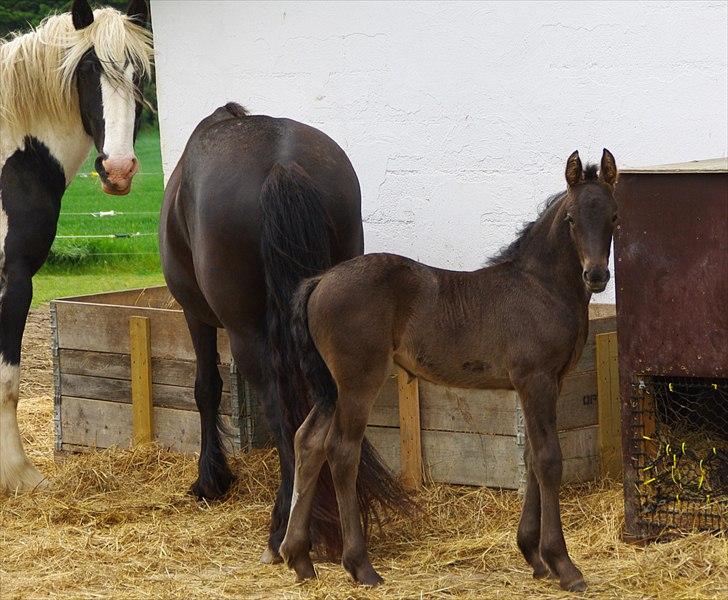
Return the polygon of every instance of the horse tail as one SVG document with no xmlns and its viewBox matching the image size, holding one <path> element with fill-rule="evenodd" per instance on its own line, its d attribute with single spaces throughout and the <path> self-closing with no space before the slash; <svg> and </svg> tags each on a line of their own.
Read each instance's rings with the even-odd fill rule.
<svg viewBox="0 0 728 600">
<path fill-rule="evenodd" d="M 364 524 L 364 528 L 367 533 L 373 521 L 381 525 L 383 513 L 396 513 L 412 514 L 417 508 L 416 503 L 392 472 L 384 463 L 376 450 L 365 436 L 362 442 L 360 461 L 357 480 L 357 497 Z M 338 396 L 336 384 L 327 366 L 314 344 L 308 325 L 308 303 L 311 295 L 321 280 L 322 275 L 305 280 L 300 286 L 293 297 L 291 329 L 299 359 L 300 370 L 308 386 L 310 396 L 315 403 L 330 410 L 334 408 Z M 327 463 L 322 471 L 317 486 L 317 498 L 314 505 L 335 506 L 335 493 Z M 340 526 L 337 515 L 336 523 L 331 523 L 330 512 L 324 515 L 327 526 L 332 527 L 340 536 Z M 315 511 L 311 517 L 317 517 Z M 315 518 L 312 523 L 316 524 Z"/>
<path fill-rule="evenodd" d="M 296 162 L 285 165 L 275 163 L 263 184 L 260 196 L 261 226 L 261 255 L 265 274 L 266 296 L 266 316 L 268 361 L 267 367 L 274 397 L 269 409 L 279 416 L 279 431 L 275 433 L 282 462 L 293 471 L 294 457 L 293 441 L 295 433 L 307 416 L 313 405 L 309 398 L 307 386 L 297 366 L 299 361 L 291 331 L 291 301 L 295 291 L 301 281 L 324 271 L 331 266 L 331 243 L 332 229 L 328 215 L 321 202 L 321 196 L 307 172 Z M 335 494 L 324 494 L 312 517 L 313 542 L 323 545 L 332 555 L 341 550 L 341 539 Z M 274 514 L 271 523 L 271 533 L 277 531 L 286 517 L 290 498 L 282 507 L 281 514 Z"/>
</svg>

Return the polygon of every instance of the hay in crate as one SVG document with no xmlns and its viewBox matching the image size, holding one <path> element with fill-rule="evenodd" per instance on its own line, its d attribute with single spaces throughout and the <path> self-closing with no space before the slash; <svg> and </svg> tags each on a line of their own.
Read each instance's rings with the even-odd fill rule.
<svg viewBox="0 0 728 600">
<path fill-rule="evenodd" d="M 210 505 L 196 502 L 184 492 L 196 475 L 195 458 L 165 451 L 154 446 L 69 456 L 64 463 L 53 463 L 50 396 L 25 399 L 20 420 L 35 462 L 55 479 L 47 493 L 0 499 L 0 577 L 3 599 L 52 597 L 93 598 L 291 598 L 433 598 L 572 597 L 559 592 L 556 581 L 534 581 L 514 544 L 520 507 L 518 492 L 448 485 L 428 485 L 419 497 L 425 513 L 415 521 L 396 520 L 371 536 L 371 558 L 387 582 L 375 591 L 354 587 L 339 564 L 316 562 L 320 579 L 297 586 L 293 573 L 281 565 L 263 566 L 257 562 L 265 543 L 269 514 L 278 479 L 275 451 L 257 451 L 234 458 L 233 467 L 240 478 L 227 500 Z M 642 548 L 620 541 L 623 518 L 621 487 L 611 482 L 568 487 L 562 495 L 566 537 L 573 556 L 586 575 L 591 591 L 587 597 L 692 598 L 719 598 L 728 595 L 728 539 L 704 533 Z"/>
</svg>

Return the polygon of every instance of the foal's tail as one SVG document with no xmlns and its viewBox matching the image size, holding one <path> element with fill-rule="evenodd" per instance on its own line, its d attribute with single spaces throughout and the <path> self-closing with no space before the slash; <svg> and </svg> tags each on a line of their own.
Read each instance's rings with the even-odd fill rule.
<svg viewBox="0 0 728 600">
<path fill-rule="evenodd" d="M 261 221 L 261 255 L 264 267 L 267 297 L 266 318 L 269 374 L 274 384 L 274 402 L 267 408 L 276 414 L 281 429 L 275 433 L 282 462 L 293 472 L 294 458 L 293 441 L 295 433 L 313 407 L 306 384 L 297 366 L 299 361 L 291 332 L 291 300 L 298 285 L 304 279 L 321 273 L 331 266 L 331 227 L 328 215 L 321 202 L 320 194 L 306 171 L 295 162 L 287 165 L 275 164 L 263 184 L 260 199 Z M 331 553 L 342 548 L 335 494 L 324 494 L 312 516 L 312 530 L 315 542 L 323 544 Z M 278 512 L 273 514 L 271 532 L 277 532 L 288 515 L 290 497 L 276 503 Z M 320 487 L 326 489 L 326 481 Z"/>
<path fill-rule="evenodd" d="M 381 512 L 389 513 L 400 512 L 411 514 L 417 507 L 412 498 L 382 460 L 375 449 L 365 437 L 362 442 L 360 461 L 357 480 L 357 496 L 366 532 L 372 521 L 381 522 Z M 335 406 L 338 394 L 336 385 L 328 368 L 314 344 L 308 325 L 308 300 L 323 276 L 319 275 L 305 280 L 295 293 L 292 305 L 292 333 L 299 359 L 301 371 L 308 385 L 310 395 L 314 403 L 331 408 Z M 327 506 L 335 501 L 335 494 L 328 466 L 317 484 L 317 500 L 324 501 Z M 334 526 L 336 531 L 340 532 L 338 519 Z"/>
</svg>

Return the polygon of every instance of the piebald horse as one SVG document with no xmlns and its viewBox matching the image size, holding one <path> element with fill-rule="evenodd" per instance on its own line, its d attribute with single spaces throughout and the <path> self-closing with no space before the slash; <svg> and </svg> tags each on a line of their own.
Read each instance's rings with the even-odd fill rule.
<svg viewBox="0 0 728 600">
<path fill-rule="evenodd" d="M 23 35 L 15 34 L 0 44 L 0 494 L 33 489 L 45 480 L 25 455 L 17 421 L 21 343 L 32 295 L 32 278 L 46 260 L 56 232 L 62 196 L 94 144 L 99 154 L 95 165 L 106 194 L 127 195 L 138 166 L 133 147 L 140 121 L 143 101 L 140 91 L 142 80 L 150 74 L 152 58 L 151 34 L 146 28 L 148 9 L 145 0 L 132 0 L 126 15 L 110 7 L 93 11 L 86 0 L 74 0 L 71 13 L 50 16 L 36 29 Z"/>
<path fill-rule="evenodd" d="M 517 390 L 523 407 L 527 439 L 527 485 L 516 542 L 537 578 L 553 574 L 565 590 L 580 591 L 586 587 L 582 574 L 569 557 L 563 535 L 559 505 L 562 459 L 556 427 L 556 403 L 563 378 L 580 357 L 588 332 L 588 307 L 592 293 L 603 292 L 609 278 L 608 261 L 617 208 L 612 194 L 618 171 L 613 157 L 605 148 L 599 173 L 594 165 L 583 169 L 577 151 L 569 157 L 566 167 L 567 190 L 551 198 L 539 218 L 525 227 L 517 239 L 487 266 L 474 272 L 456 272 L 430 267 L 403 257 L 389 254 L 373 254 L 355 258 L 302 283 L 294 299 L 292 326 L 302 368 L 316 402 L 295 437 L 295 475 L 292 512 L 280 553 L 301 580 L 315 575 L 310 556 L 309 523 L 319 469 L 328 460 L 340 509 L 344 566 L 358 583 L 374 586 L 382 581 L 368 559 L 355 492 L 361 442 L 376 395 L 396 362 L 410 373 L 439 384 L 476 389 L 506 387 Z"/>
</svg>

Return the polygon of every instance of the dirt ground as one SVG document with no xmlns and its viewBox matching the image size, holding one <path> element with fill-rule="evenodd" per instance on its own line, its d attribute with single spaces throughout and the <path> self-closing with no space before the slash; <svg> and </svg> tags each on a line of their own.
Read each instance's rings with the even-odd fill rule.
<svg viewBox="0 0 728 600">
<path fill-rule="evenodd" d="M 196 502 L 184 492 L 195 477 L 196 458 L 169 453 L 152 445 L 138 450 L 119 449 L 58 459 L 53 454 L 52 368 L 48 311 L 46 306 L 32 313 L 25 337 L 19 417 L 28 455 L 52 481 L 47 491 L 0 499 L 0 596 L 1 600 L 45 598 L 172 598 L 566 598 L 554 580 L 533 580 L 514 543 L 521 501 L 515 492 L 442 485 L 428 486 L 419 498 L 425 514 L 413 522 L 396 519 L 382 532 L 374 532 L 370 545 L 372 561 L 386 580 L 376 591 L 355 587 L 338 564 L 317 562 L 318 580 L 296 585 L 293 574 L 281 565 L 259 565 L 258 558 L 265 545 L 268 516 L 277 480 L 276 460 L 272 450 L 233 457 L 233 465 L 240 478 L 227 500 L 210 505 Z M 590 587 L 582 598 L 728 598 L 728 539 L 703 533 L 641 548 L 620 541 L 623 518 L 621 486 L 613 481 L 565 488 L 562 495 L 565 532 L 572 556 L 584 572 Z"/>
</svg>

